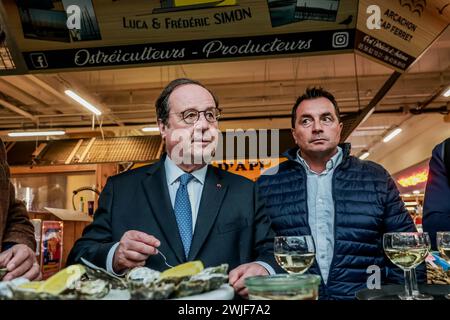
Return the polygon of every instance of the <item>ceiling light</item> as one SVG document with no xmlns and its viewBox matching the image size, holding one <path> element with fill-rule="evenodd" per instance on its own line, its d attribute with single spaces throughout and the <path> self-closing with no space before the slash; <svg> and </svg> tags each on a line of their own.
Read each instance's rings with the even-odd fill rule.
<svg viewBox="0 0 450 320">
<path fill-rule="evenodd" d="M 385 137 L 383 140 L 383 142 L 387 143 L 388 142 L 391 140 L 400 133 L 402 132 L 402 129 L 401 128 L 397 128 L 392 131 L 386 136 Z"/>
<path fill-rule="evenodd" d="M 416 195 L 417 195 L 421 193 L 420 190 L 414 190 L 412 193 Z"/>
<path fill-rule="evenodd" d="M 450 87 L 448 87 L 447 90 L 444 91 L 442 95 L 445 97 L 450 97 Z"/>
<path fill-rule="evenodd" d="M 145 127 L 141 129 L 141 131 L 146 132 L 159 132 L 159 127 Z"/>
<path fill-rule="evenodd" d="M 88 102 L 72 91 L 70 90 L 65 90 L 65 94 L 67 95 L 79 103 L 87 109 L 98 116 L 102 114 L 101 111 L 94 106 Z"/>
<path fill-rule="evenodd" d="M 360 154 L 359 159 L 362 160 L 366 159 L 370 154 L 368 151 L 366 151 L 361 155 Z"/>
<path fill-rule="evenodd" d="M 10 132 L 9 131 L 8 136 L 13 137 L 29 137 L 44 136 L 63 135 L 65 134 L 65 131 L 61 130 L 48 130 L 46 131 L 32 131 L 14 132 Z"/>
<path fill-rule="evenodd" d="M 406 206 L 415 206 L 419 204 L 415 201 L 407 201 L 405 202 L 404 202 Z"/>
</svg>

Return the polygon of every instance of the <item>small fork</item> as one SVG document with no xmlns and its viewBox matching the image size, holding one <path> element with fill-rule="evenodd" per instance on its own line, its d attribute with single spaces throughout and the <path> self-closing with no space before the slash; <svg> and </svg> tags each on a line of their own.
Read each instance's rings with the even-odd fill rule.
<svg viewBox="0 0 450 320">
<path fill-rule="evenodd" d="M 163 257 L 165 265 L 169 267 L 170 268 L 174 267 L 168 263 L 166 258 L 164 254 L 158 249 L 158 253 Z"/>
</svg>

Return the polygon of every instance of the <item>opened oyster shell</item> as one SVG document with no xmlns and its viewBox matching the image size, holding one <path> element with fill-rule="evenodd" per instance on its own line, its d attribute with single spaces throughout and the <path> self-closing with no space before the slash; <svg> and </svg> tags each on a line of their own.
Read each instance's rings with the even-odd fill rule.
<svg viewBox="0 0 450 320">
<path fill-rule="evenodd" d="M 96 280 L 79 281 L 75 287 L 75 291 L 77 295 L 80 299 L 101 299 L 109 293 L 111 287 L 110 283 L 106 281 L 101 279 Z"/>
<path fill-rule="evenodd" d="M 153 284 L 149 287 L 143 286 L 130 286 L 129 288 L 131 299 L 136 300 L 160 300 L 169 298 L 175 289 L 175 285 L 171 283 L 162 283 L 160 284 Z"/>
<path fill-rule="evenodd" d="M 62 299 L 62 295 L 54 295 L 47 293 L 43 292 L 39 292 L 34 289 L 28 288 L 12 287 L 11 290 L 13 294 L 13 299 L 16 300 L 58 300 Z M 64 297 L 64 299 L 73 299 L 76 297 L 73 295 L 69 297 Z"/>
<path fill-rule="evenodd" d="M 189 280 L 191 279 L 180 282 L 176 287 L 176 288 L 174 292 L 174 297 L 178 298 L 183 297 L 199 294 L 206 291 L 207 286 L 208 286 L 207 282 L 200 280 Z"/>
<path fill-rule="evenodd" d="M 222 264 L 218 266 L 205 268 L 204 270 L 199 273 L 200 274 L 225 274 L 225 276 L 228 272 L 229 265 L 227 264 Z"/>
<path fill-rule="evenodd" d="M 138 268 L 134 268 L 127 273 L 125 277 L 128 283 L 132 283 L 136 285 L 142 285 L 148 287 L 157 281 L 160 277 L 161 272 L 145 267 L 136 267 Z"/>
<path fill-rule="evenodd" d="M 201 274 L 191 277 L 190 281 L 201 281 L 205 283 L 205 291 L 209 291 L 218 289 L 221 285 L 227 282 L 228 278 L 229 277 L 225 274 L 218 273 L 215 273 L 211 274 Z"/>
<path fill-rule="evenodd" d="M 89 280 L 96 280 L 100 279 L 105 281 L 109 283 L 111 288 L 114 289 L 122 289 L 122 290 L 127 288 L 127 285 L 125 280 L 113 275 L 102 269 L 93 269 L 89 267 L 86 267 L 86 273 Z"/>
<path fill-rule="evenodd" d="M 8 281 L 0 282 L 0 300 L 8 300 L 13 299 L 14 295 L 13 294 L 12 288 L 30 282 L 28 279 L 24 278 L 17 278 L 10 281 Z"/>
<path fill-rule="evenodd" d="M 162 277 L 160 272 L 144 267 L 135 268 L 129 271 L 125 277 L 130 293 L 131 299 L 144 300 L 152 300 L 172 298 L 178 298 L 185 297 L 217 289 L 228 280 L 228 264 L 223 264 L 218 266 L 206 268 L 195 274 L 180 276 L 168 276 Z"/>
</svg>

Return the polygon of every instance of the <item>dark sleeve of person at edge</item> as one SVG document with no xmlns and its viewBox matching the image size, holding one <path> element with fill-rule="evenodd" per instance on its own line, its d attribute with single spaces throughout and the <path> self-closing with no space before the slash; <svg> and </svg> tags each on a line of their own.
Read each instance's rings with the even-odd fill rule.
<svg viewBox="0 0 450 320">
<path fill-rule="evenodd" d="M 429 173 L 425 193 L 422 224 L 424 232 L 428 232 L 430 236 L 433 250 L 437 250 L 436 245 L 436 232 L 441 231 L 450 231 L 450 184 L 449 177 L 450 173 L 447 168 L 444 161 L 444 157 L 448 157 L 448 162 L 450 162 L 450 137 L 446 141 L 436 146 L 433 151 L 431 159 L 429 163 Z"/>
<path fill-rule="evenodd" d="M 36 248 L 36 244 L 34 234 L 34 228 L 29 219 L 26 208 L 23 202 L 15 198 L 15 191 L 14 187 L 9 180 L 10 175 L 8 165 L 6 161 L 6 152 L 2 140 L 0 140 L 0 252 L 7 250 L 16 244 L 25 244 L 33 250 Z"/>
<path fill-rule="evenodd" d="M 387 190 L 385 202 L 385 208 L 384 229 L 382 234 L 392 232 L 416 232 L 417 230 L 415 225 L 401 198 L 398 190 L 392 177 L 386 172 L 387 176 Z M 393 283 L 404 284 L 404 271 L 394 265 L 386 256 L 386 283 Z M 426 283 L 426 268 L 425 261 L 416 268 L 417 283 Z"/>
</svg>

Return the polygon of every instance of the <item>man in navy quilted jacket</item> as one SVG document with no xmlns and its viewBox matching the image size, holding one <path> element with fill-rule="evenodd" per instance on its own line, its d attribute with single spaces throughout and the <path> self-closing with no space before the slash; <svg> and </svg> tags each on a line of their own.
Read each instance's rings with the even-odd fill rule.
<svg viewBox="0 0 450 320">
<path fill-rule="evenodd" d="M 403 275 L 401 270 L 388 261 L 383 252 L 382 237 L 384 233 L 416 231 L 415 226 L 403 203 L 393 180 L 387 171 L 381 166 L 370 161 L 363 161 L 350 155 L 350 144 L 339 144 L 343 125 L 340 121 L 339 110 L 334 96 L 321 88 L 309 88 L 297 101 L 292 110 L 292 135 L 298 147 L 287 151 L 284 155 L 289 159 L 262 175 L 258 181 L 261 197 L 265 202 L 272 221 L 273 228 L 278 235 L 313 235 L 316 248 L 316 260 L 308 272 L 322 276 L 320 291 L 320 299 L 354 299 L 356 292 L 367 287 L 369 277 L 379 271 L 379 284 L 390 282 L 403 283 Z M 419 282 L 423 281 L 425 268 L 421 265 L 418 272 Z"/>
</svg>

